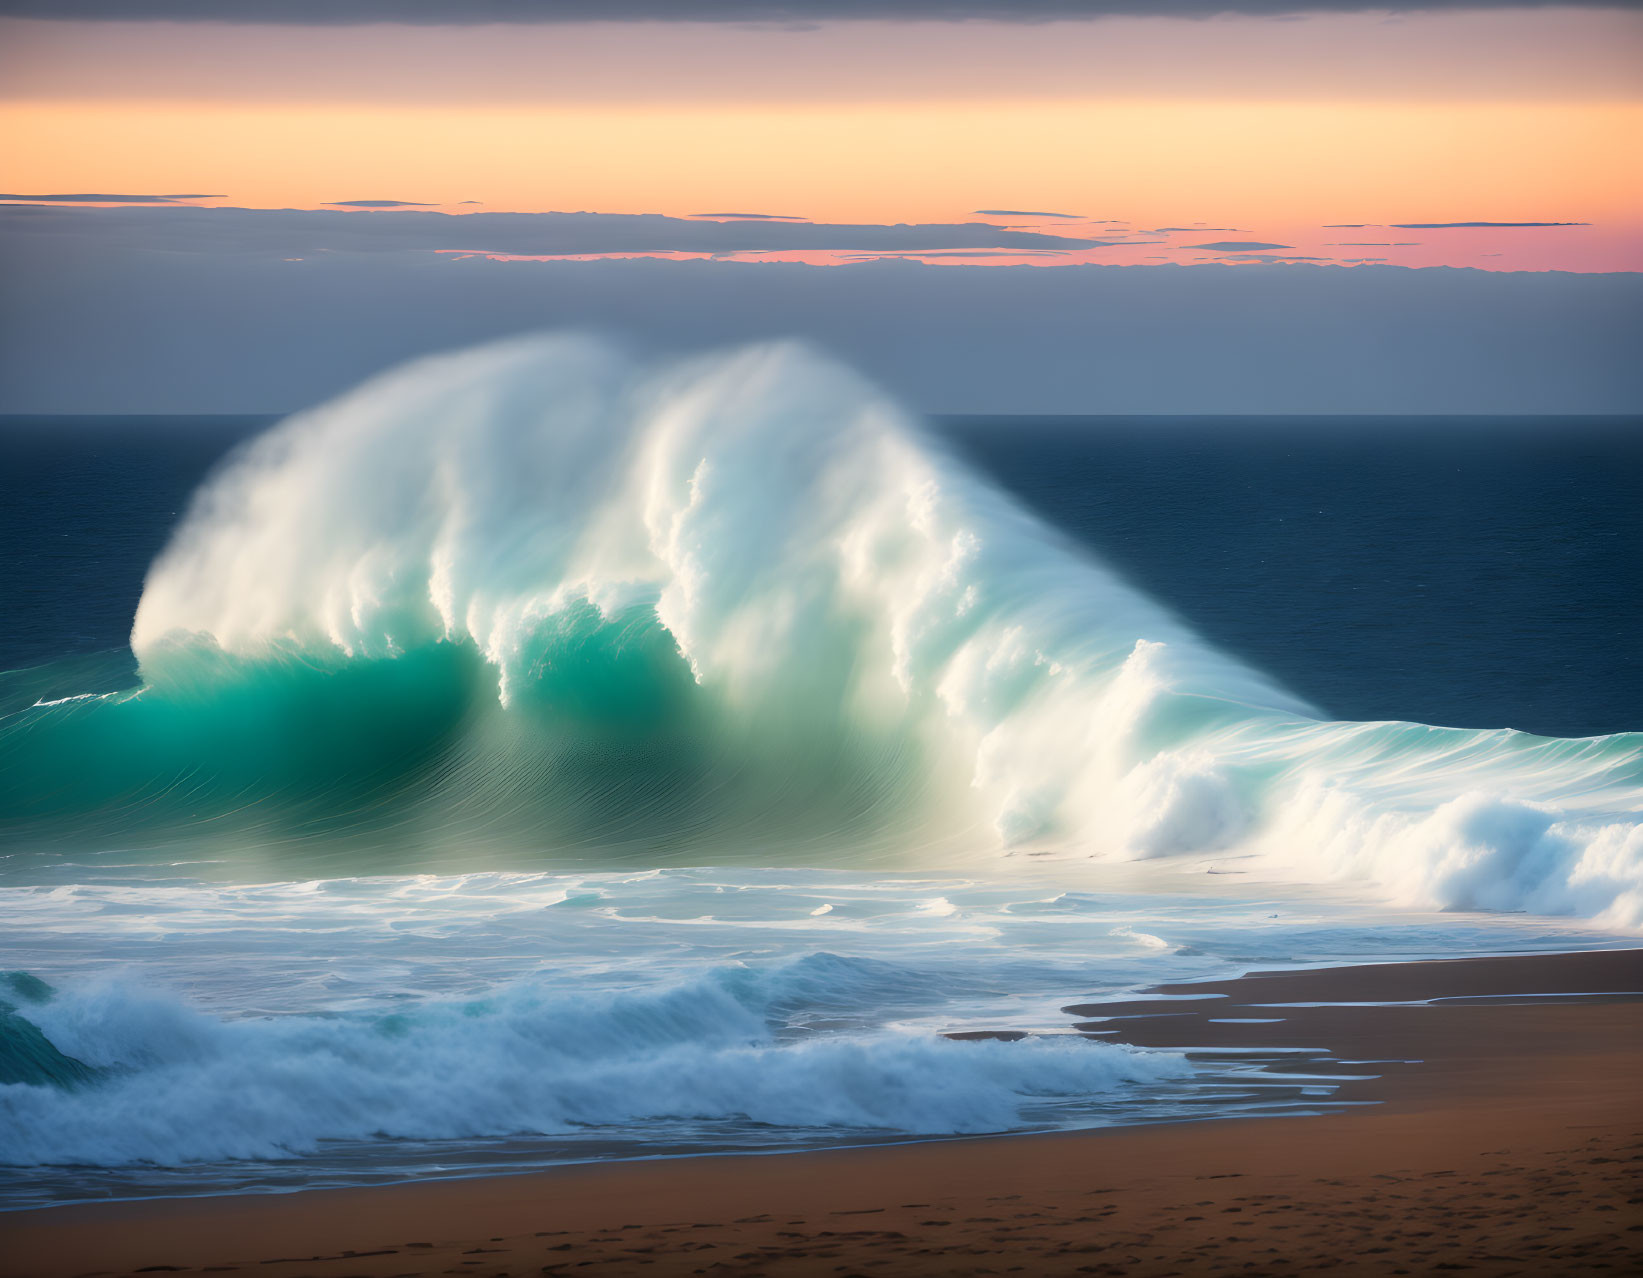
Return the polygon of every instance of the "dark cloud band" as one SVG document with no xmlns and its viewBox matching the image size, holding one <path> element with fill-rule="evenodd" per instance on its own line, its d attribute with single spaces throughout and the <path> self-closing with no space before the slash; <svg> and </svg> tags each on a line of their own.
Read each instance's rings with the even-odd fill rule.
<svg viewBox="0 0 1643 1278">
<path fill-rule="evenodd" d="M 1510 229 L 1590 226 L 1590 222 L 1562 221 L 1534 222 L 1465 221 L 1461 222 L 1382 224 L 1325 224 L 1324 229 L 1418 229 L 1425 230 L 1448 229 Z"/>
<path fill-rule="evenodd" d="M 225 198 L 221 195 L 203 194 L 114 194 L 100 193 L 32 194 L 0 193 L 0 202 L 24 202 L 38 204 L 168 204 L 189 200 Z"/>
<path fill-rule="evenodd" d="M 1080 215 L 1060 212 L 993 209 L 975 210 L 975 215 L 989 217 L 1047 218 L 1075 220 L 1083 220 Z"/>
<path fill-rule="evenodd" d="M 1636 357 L 1643 274 L 1415 270 L 1381 264 L 1352 269 L 1316 264 L 1019 267 L 875 260 L 837 269 L 767 262 L 625 259 L 507 263 L 403 253 L 327 253 L 296 264 L 193 253 L 157 253 L 0 234 L 0 413 L 278 412 L 321 400 L 402 358 L 531 329 L 571 325 L 621 334 L 644 347 L 672 352 L 794 335 L 828 347 L 918 409 L 991 414 L 1631 413 L 1643 408 L 1643 365 Z M 335 215 L 359 223 L 396 222 L 419 214 Z"/>
<path fill-rule="evenodd" d="M 1448 229 L 1509 229 L 1590 226 L 1585 222 L 1506 222 L 1473 221 L 1469 222 L 1389 224 L 1394 229 L 1420 229 L 1425 230 Z"/>
<path fill-rule="evenodd" d="M 1041 21 L 1120 15 L 1205 17 L 1230 12 L 1254 15 L 1383 10 L 1448 10 L 1563 7 L 1638 8 L 1640 0 L 1424 0 L 1390 5 L 1384 0 L 0 0 L 0 15 L 55 19 L 161 20 L 328 25 L 383 23 L 430 25 L 612 21 L 722 21 L 788 23 L 835 19 Z"/>
<path fill-rule="evenodd" d="M 715 213 L 693 213 L 691 217 L 701 219 L 757 221 L 805 222 L 811 219 L 793 215 L 779 215 L 764 213 L 734 212 L 719 212 Z"/>
<path fill-rule="evenodd" d="M 0 205 L 0 233 L 17 236 L 32 232 L 132 248 L 194 253 L 304 255 L 313 253 L 457 250 L 519 256 L 567 256 L 663 252 L 703 253 L 856 250 L 901 252 L 942 249 L 1068 250 L 1107 247 L 1112 241 L 1000 227 L 986 223 L 920 224 L 833 224 L 752 219 L 713 221 L 644 214 L 608 214 L 581 212 L 451 214 L 399 207 L 390 215 L 372 216 L 357 209 L 291 210 L 146 206 L 102 209 L 34 204 Z M 389 203 L 357 201 L 372 207 Z"/>
</svg>

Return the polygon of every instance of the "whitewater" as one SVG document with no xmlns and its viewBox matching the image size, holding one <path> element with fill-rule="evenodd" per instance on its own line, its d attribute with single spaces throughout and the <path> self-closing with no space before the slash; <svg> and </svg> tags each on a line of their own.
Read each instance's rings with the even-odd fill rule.
<svg viewBox="0 0 1643 1278">
<path fill-rule="evenodd" d="M 968 1134 L 1327 1104 L 1327 1085 L 1077 1038 L 1058 1009 L 1075 998 L 1264 965 L 1612 944 L 1643 925 L 1643 733 L 1572 739 L 1401 722 L 1331 722 L 1269 677 L 1206 644 L 1162 606 L 1028 513 L 863 379 L 805 347 L 780 342 L 689 360 L 644 360 L 605 340 L 554 334 L 424 359 L 283 423 L 240 449 L 201 488 L 148 577 L 130 636 L 141 680 L 124 691 L 25 699 L 0 718 L 0 965 L 20 972 L 0 994 L 0 1199 L 17 1204 L 99 1195 L 269 1188 L 612 1157 Z M 951 1041 L 961 1029 L 1032 1030 L 1024 1041 Z"/>
</svg>

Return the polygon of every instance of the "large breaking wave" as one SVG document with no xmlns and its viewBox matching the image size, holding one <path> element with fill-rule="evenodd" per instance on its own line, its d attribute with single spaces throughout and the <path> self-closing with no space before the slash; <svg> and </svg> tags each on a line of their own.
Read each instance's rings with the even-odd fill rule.
<svg viewBox="0 0 1643 1278">
<path fill-rule="evenodd" d="M 418 362 L 262 436 L 207 483 L 147 582 L 132 635 L 144 682 L 137 692 L 29 708 L 3 725 L 0 813 L 31 847 L 79 843 L 236 848 L 241 865 L 338 859 L 350 871 L 584 859 L 917 863 L 1033 850 L 1073 858 L 1250 857 L 1272 875 L 1365 881 L 1404 904 L 1573 914 L 1624 927 L 1643 925 L 1643 738 L 1632 734 L 1576 741 L 1401 723 L 1327 723 L 1275 683 L 1208 647 L 1160 607 L 1020 510 L 849 371 L 792 344 L 761 346 L 692 362 L 650 366 L 589 338 L 534 337 Z"/>
</svg>

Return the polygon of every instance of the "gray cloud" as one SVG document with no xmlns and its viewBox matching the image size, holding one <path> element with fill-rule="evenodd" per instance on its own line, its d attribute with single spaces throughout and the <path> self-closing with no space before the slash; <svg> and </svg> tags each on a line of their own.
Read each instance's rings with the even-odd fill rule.
<svg viewBox="0 0 1643 1278">
<path fill-rule="evenodd" d="M 1287 253 L 1272 254 L 1260 253 L 1236 253 L 1224 255 L 1220 260 L 1231 263 L 1263 263 L 1271 265 L 1282 265 L 1288 263 L 1316 263 L 1323 262 L 1330 263 L 1339 262 L 1338 258 Z"/>
<path fill-rule="evenodd" d="M 807 222 L 811 220 L 803 217 L 788 215 L 776 215 L 764 213 L 729 212 L 719 213 L 700 213 L 689 215 L 694 218 L 706 219 L 753 220 L 794 222 Z"/>
<path fill-rule="evenodd" d="M 1155 228 L 1154 233 L 1226 233 L 1239 231 L 1243 228 L 1222 228 L 1198 226 L 1200 227 L 1171 227 Z"/>
<path fill-rule="evenodd" d="M 1362 12 L 1388 8 L 1387 0 L 0 0 L 0 15 L 58 19 L 141 19 L 329 25 L 380 23 L 439 25 L 597 21 L 719 21 L 776 23 L 806 23 L 834 19 L 1042 21 L 1119 15 L 1204 17 L 1229 12 L 1257 15 L 1283 15 L 1306 12 Z M 1471 10 L 1489 8 L 1558 7 L 1633 8 L 1638 0 L 1416 0 L 1391 7 L 1409 10 Z"/>
<path fill-rule="evenodd" d="M 337 207 L 367 209 L 426 208 L 438 207 L 434 204 L 387 199 L 357 199 L 326 202 L 326 207 Z"/>
<path fill-rule="evenodd" d="M 837 352 L 920 410 L 986 413 L 1623 413 L 1643 410 L 1643 367 L 1635 358 L 1643 305 L 1643 275 L 1422 270 L 1376 265 L 963 266 L 890 261 L 827 267 L 768 262 L 633 260 L 506 262 L 415 253 L 336 253 L 303 260 L 139 251 L 112 244 L 64 245 L 13 235 L 0 243 L 0 412 L 276 412 L 308 405 L 409 356 L 529 329 L 567 326 L 612 331 L 657 350 L 687 350 L 779 336 L 801 336 Z"/>
<path fill-rule="evenodd" d="M 1060 219 L 1085 220 L 1079 215 L 1057 212 L 1012 210 L 998 209 L 974 210 L 976 216 L 1001 217 L 1051 218 Z"/>
<path fill-rule="evenodd" d="M 1254 241 L 1218 241 L 1202 244 L 1178 246 L 1187 249 L 1199 249 L 1223 252 L 1246 252 L 1260 250 L 1285 249 L 1292 247 L 1287 245 Z"/>
<path fill-rule="evenodd" d="M 0 194 L 0 201 L 17 201 L 45 204 L 123 203 L 130 204 L 167 204 L 188 200 L 225 198 L 219 194 L 110 194 L 77 193 L 73 194 Z"/>
<path fill-rule="evenodd" d="M 1001 250 L 991 249 L 975 250 L 951 249 L 947 250 L 919 250 L 891 253 L 851 253 L 842 255 L 853 260 L 894 260 L 898 258 L 916 258 L 939 259 L 951 258 L 978 259 L 1003 257 L 1008 258 L 1019 258 L 1024 256 L 1038 258 L 1053 258 L 1064 255 L 1067 250 Z"/>
<path fill-rule="evenodd" d="M 582 212 L 453 214 L 407 209 L 379 218 L 341 210 L 272 210 L 184 206 L 98 209 L 0 205 L 0 233 L 14 240 L 50 236 L 53 243 L 204 254 L 292 257 L 328 253 L 457 250 L 487 253 L 554 256 L 671 251 L 708 253 L 799 250 L 1074 249 L 1108 246 L 1111 241 L 1002 228 L 985 223 L 876 225 L 750 220 L 718 222 L 645 214 L 606 214 Z"/>
<path fill-rule="evenodd" d="M 1527 228 L 1589 226 L 1588 222 L 1503 222 L 1473 221 L 1471 222 L 1390 224 L 1393 229 L 1466 229 L 1489 228 Z"/>
</svg>

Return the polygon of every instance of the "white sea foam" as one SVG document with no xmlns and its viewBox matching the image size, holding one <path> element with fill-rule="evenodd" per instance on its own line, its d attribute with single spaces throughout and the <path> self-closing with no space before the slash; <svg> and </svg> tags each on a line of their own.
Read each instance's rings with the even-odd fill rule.
<svg viewBox="0 0 1643 1278">
<path fill-rule="evenodd" d="M 132 639 L 155 692 L 211 687 L 209 654 L 336 667 L 454 643 L 484 656 L 503 703 L 568 701 L 641 717 L 666 699 L 653 690 L 609 690 L 575 634 L 591 608 L 618 649 L 633 626 L 661 626 L 694 680 L 694 710 L 710 720 L 720 767 L 707 789 L 780 758 L 773 792 L 740 825 L 773 842 L 790 777 L 824 777 L 843 758 L 847 817 L 801 841 L 809 858 L 841 856 L 863 814 L 906 809 L 885 856 L 1033 848 L 1114 859 L 1249 854 L 1264 872 L 1315 881 L 1358 879 L 1397 903 L 1438 908 L 1548 911 L 1643 927 L 1643 749 L 1636 735 L 1567 743 L 1513 733 L 1322 721 L 1279 686 L 1213 649 L 1099 563 L 1075 552 L 922 435 L 915 424 L 849 372 L 794 345 L 767 345 L 678 365 L 648 367 L 590 339 L 530 338 L 417 362 L 272 432 L 206 488 L 146 585 Z M 519 755 L 474 771 L 526 777 Z M 517 745 L 552 761 L 560 742 Z M 675 797 L 644 796 L 662 822 Z M 540 794 L 548 784 L 537 771 L 521 792 Z"/>
<path fill-rule="evenodd" d="M 481 999 L 422 1002 L 396 1014 L 212 1018 L 178 1000 L 113 982 L 72 989 L 27 1014 L 60 1050 L 109 1074 L 101 1084 L 67 1091 L 47 1086 L 0 1085 L 0 1161 L 9 1164 L 175 1164 L 230 1159 L 278 1159 L 311 1152 L 324 1140 L 464 1140 L 619 1129 L 629 1136 L 682 1120 L 905 1134 L 977 1133 L 1017 1128 L 1034 1103 L 1075 1097 L 1091 1103 L 1134 1086 L 1186 1075 L 1180 1058 L 1070 1039 L 968 1043 L 888 1029 L 778 1036 L 777 1021 L 817 983 L 839 975 L 840 964 L 798 965 L 758 972 L 733 966 L 654 988 L 578 992 L 519 983 Z"/>
<path fill-rule="evenodd" d="M 264 883 L 132 882 L 122 872 L 48 886 L 0 886 L 0 970 L 28 965 L 60 992 L 44 1004 L 7 992 L 59 1050 L 105 1073 L 69 1092 L 48 1084 L 0 1086 L 0 1165 L 78 1165 L 78 1170 L 0 1172 L 0 1206 L 84 1197 L 406 1177 L 434 1168 L 479 1168 L 694 1149 L 763 1149 L 899 1136 L 1164 1119 L 1180 1114 L 1183 1089 L 1195 1094 L 1194 1117 L 1241 1111 L 1260 1088 L 1201 1089 L 1176 1057 L 1050 1037 L 1011 1042 L 946 1042 L 946 1031 L 1013 1030 L 1065 1035 L 1070 1003 L 1288 962 L 1576 948 L 1604 941 L 1598 933 L 1530 918 L 1396 915 L 1349 902 L 1179 891 L 1200 885 L 1157 861 L 1090 868 L 1129 881 L 1128 891 L 1055 892 L 1064 863 L 948 877 L 780 867 L 402 876 Z M 178 1182 L 178 1165 L 207 1163 Z"/>
</svg>

